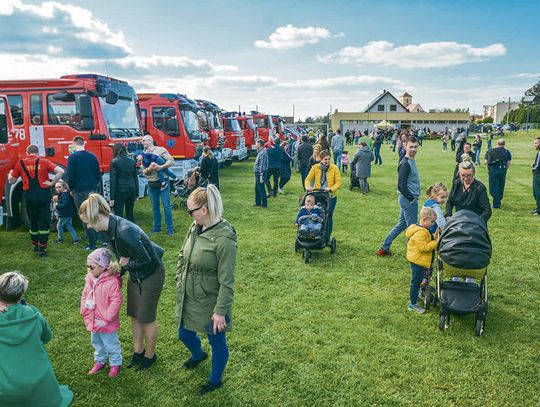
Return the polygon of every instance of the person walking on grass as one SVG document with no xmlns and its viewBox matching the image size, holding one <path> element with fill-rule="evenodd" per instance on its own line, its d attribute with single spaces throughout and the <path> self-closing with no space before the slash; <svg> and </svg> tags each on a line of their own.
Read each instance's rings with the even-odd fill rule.
<svg viewBox="0 0 540 407">
<path fill-rule="evenodd" d="M 268 165 L 268 175 L 266 179 L 266 186 L 268 190 L 268 197 L 276 197 L 278 192 L 281 164 L 282 157 L 284 153 L 283 149 L 281 146 L 281 140 L 278 136 L 274 141 L 274 146 L 267 149 Z M 270 182 L 270 177 L 274 178 L 273 179 L 273 187 Z"/>
<path fill-rule="evenodd" d="M 79 209 L 79 215 L 82 221 L 92 228 L 100 232 L 104 232 L 110 250 L 115 254 L 122 269 L 122 273 L 129 272 L 127 288 L 127 314 L 131 319 L 131 327 L 134 352 L 127 367 L 145 370 L 153 366 L 157 359 L 155 348 L 158 336 L 157 309 L 165 278 L 165 269 L 162 259 L 164 251 L 161 247 L 151 241 L 140 227 L 126 219 L 111 214 L 110 206 L 100 194 L 90 194 Z"/>
<path fill-rule="evenodd" d="M 101 178 L 99 163 L 96 155 L 91 152 L 85 150 L 85 142 L 84 138 L 80 136 L 73 137 L 72 145 L 74 152 L 69 155 L 67 163 L 67 181 L 77 209 L 81 207 L 82 202 L 86 200 L 89 194 L 97 192 Z M 91 251 L 97 248 L 98 233 L 94 230 L 89 228 L 83 223 L 83 228 L 85 233 L 88 238 L 88 245 L 85 246 L 85 250 Z"/>
<path fill-rule="evenodd" d="M 536 151 L 536 155 L 535 160 L 531 166 L 532 167 L 533 181 L 533 195 L 536 203 L 536 207 L 530 212 L 535 216 L 540 216 L 540 137 L 537 137 L 534 141 L 534 147 Z"/>
<path fill-rule="evenodd" d="M 291 177 L 291 165 L 292 159 L 288 152 L 288 141 L 284 141 L 282 145 L 283 150 L 281 162 L 280 173 L 279 187 L 278 192 L 280 193 L 284 193 L 284 187 L 289 181 Z"/>
<path fill-rule="evenodd" d="M 360 143 L 360 147 L 357 151 L 352 161 L 351 168 L 358 180 L 361 192 L 366 195 L 369 191 L 369 187 L 368 180 L 371 174 L 371 163 L 374 159 L 374 155 L 370 149 L 363 140 Z"/>
<path fill-rule="evenodd" d="M 64 228 L 66 228 L 70 233 L 72 237 L 74 245 L 79 244 L 80 241 L 76 231 L 73 226 L 72 219 L 77 213 L 73 199 L 68 190 L 67 184 L 63 180 L 59 180 L 55 185 L 55 189 L 58 195 L 53 196 L 54 206 L 57 212 L 58 218 L 57 228 L 58 236 L 56 243 L 64 243 Z"/>
<path fill-rule="evenodd" d="M 341 130 L 337 129 L 336 133 L 332 138 L 331 142 L 331 146 L 333 153 L 333 161 L 336 166 L 341 170 L 341 161 L 342 155 L 344 148 L 344 139 L 342 135 L 341 134 Z"/>
<path fill-rule="evenodd" d="M 234 273 L 236 264 L 237 238 L 235 229 L 222 216 L 223 206 L 220 194 L 215 185 L 209 185 L 206 189 L 198 188 L 189 195 L 187 202 L 187 212 L 193 219 L 179 254 L 176 275 L 176 322 L 178 329 L 178 337 L 190 352 L 190 358 L 182 365 L 187 369 L 193 369 L 208 358 L 208 354 L 203 351 L 198 333 L 207 335 L 212 351 L 212 361 L 209 379 L 199 390 L 198 394 L 202 396 L 223 386 L 222 376 L 229 357 L 229 352 L 225 332 L 230 332 L 232 327 L 232 309 L 234 294 Z"/>
<path fill-rule="evenodd" d="M 61 178 L 64 173 L 63 169 L 47 159 L 39 157 L 39 148 L 35 145 L 29 145 L 26 150 L 26 157 L 18 161 L 8 177 L 8 183 L 15 184 L 20 176 L 22 180 L 23 197 L 26 203 L 26 210 L 30 223 L 29 232 L 32 245 L 32 250 L 41 257 L 46 257 L 49 237 L 51 215 L 50 210 L 51 193 L 50 188 Z M 54 173 L 54 177 L 52 181 L 49 180 L 49 173 Z"/>
<path fill-rule="evenodd" d="M 139 194 L 139 181 L 136 164 L 134 160 L 128 156 L 126 146 L 121 143 L 115 143 L 113 149 L 113 157 L 110 168 L 110 199 L 109 203 L 117 216 L 124 217 L 135 224 L 134 213 L 134 208 L 135 202 L 138 198 Z"/>
<path fill-rule="evenodd" d="M 493 201 L 493 208 L 500 209 L 501 207 L 503 197 L 507 172 L 510 166 L 512 158 L 510 151 L 505 148 L 505 140 L 501 138 L 498 140 L 497 147 L 487 151 L 485 158 L 488 167 L 489 181 L 489 191 Z"/>
<path fill-rule="evenodd" d="M 381 130 L 377 128 L 377 132 L 375 135 L 373 142 L 374 151 L 375 159 L 375 163 L 373 164 L 378 165 L 376 164 L 382 165 L 382 159 L 380 153 L 381 148 L 383 141 L 384 138 Z"/>
<path fill-rule="evenodd" d="M 117 332 L 120 327 L 119 311 L 123 300 L 121 290 L 122 280 L 120 276 L 120 265 L 112 260 L 112 253 L 103 247 L 92 252 L 87 258 L 85 285 L 81 296 L 80 307 L 80 312 L 83 317 L 86 329 L 91 333 L 91 342 L 94 349 L 94 364 L 87 374 L 93 375 L 104 369 L 108 357 L 110 366 L 109 377 L 113 378 L 118 376 L 122 362 L 121 346 Z"/>
<path fill-rule="evenodd" d="M 407 310 L 416 312 L 421 314 L 425 313 L 425 309 L 417 305 L 419 289 L 424 278 L 429 275 L 438 241 L 429 230 L 436 223 L 437 215 L 433 209 L 429 208 L 423 208 L 420 212 L 419 224 L 413 224 L 408 227 L 406 231 L 406 235 L 408 239 L 406 257 L 410 264 L 411 270 L 410 296 Z"/>
<path fill-rule="evenodd" d="M 405 231 L 407 227 L 417 222 L 418 217 L 418 199 L 421 193 L 420 179 L 415 159 L 419 144 L 415 136 L 409 136 L 405 144 L 405 155 L 398 165 L 398 202 L 400 209 L 399 218 L 397 223 L 387 236 L 382 245 L 376 253 L 380 256 L 387 256 L 391 255 L 390 247 L 392 243 L 398 235 Z"/>
<path fill-rule="evenodd" d="M 298 147 L 298 151 L 299 171 L 300 171 L 302 187 L 304 187 L 304 182 L 306 178 L 310 168 L 310 160 L 313 153 L 313 147 L 309 141 L 309 138 L 305 135 L 301 137 L 302 142 Z"/>
<path fill-rule="evenodd" d="M 255 176 L 255 206 L 260 207 L 267 208 L 267 196 L 265 186 L 265 180 L 267 175 L 268 167 L 268 158 L 267 151 L 264 147 L 264 142 L 261 138 L 256 141 L 257 155 L 253 168 Z"/>
</svg>

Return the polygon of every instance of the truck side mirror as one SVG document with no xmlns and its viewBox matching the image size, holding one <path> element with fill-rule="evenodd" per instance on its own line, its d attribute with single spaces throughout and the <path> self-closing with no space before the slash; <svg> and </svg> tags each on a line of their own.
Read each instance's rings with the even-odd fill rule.
<svg viewBox="0 0 540 407">
<path fill-rule="evenodd" d="M 117 103 L 119 98 L 118 94 L 112 91 L 108 91 L 105 98 L 106 103 L 109 104 L 113 105 Z"/>
<path fill-rule="evenodd" d="M 81 121 L 80 129 L 86 131 L 90 131 L 94 130 L 95 124 L 93 119 L 91 118 L 83 118 Z"/>
<path fill-rule="evenodd" d="M 60 92 L 59 92 L 52 95 L 52 98 L 55 100 L 65 102 L 75 102 L 75 94 L 64 91 Z"/>
</svg>

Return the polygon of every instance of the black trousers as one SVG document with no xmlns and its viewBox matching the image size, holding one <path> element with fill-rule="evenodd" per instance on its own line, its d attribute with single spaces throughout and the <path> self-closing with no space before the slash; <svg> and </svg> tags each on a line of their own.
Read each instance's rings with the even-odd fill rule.
<svg viewBox="0 0 540 407">
<path fill-rule="evenodd" d="M 280 173 L 280 168 L 271 168 L 273 169 L 268 169 L 266 181 L 266 186 L 268 190 L 268 195 L 272 195 L 275 197 L 277 194 L 279 181 Z M 271 186 L 270 181 L 270 177 L 273 177 L 273 187 Z"/>
<path fill-rule="evenodd" d="M 131 222 L 135 223 L 134 214 L 134 206 L 136 198 L 136 194 L 134 190 L 129 191 L 119 190 L 115 192 L 114 208 L 114 212 L 116 216 L 124 217 L 124 209 L 125 211 L 125 218 Z"/>
<path fill-rule="evenodd" d="M 533 195 L 535 199 L 536 203 L 536 210 L 540 215 L 540 174 L 534 174 L 533 177 Z"/>
<path fill-rule="evenodd" d="M 505 184 L 506 176 L 506 169 L 502 168 L 495 169 L 489 169 L 489 192 L 493 199 L 492 203 L 494 208 L 500 208 L 504 193 Z"/>
<path fill-rule="evenodd" d="M 26 200 L 26 207 L 27 213 L 30 223 L 30 237 L 35 251 L 46 251 L 48 242 L 51 218 L 50 207 L 50 201 L 38 201 Z"/>
</svg>

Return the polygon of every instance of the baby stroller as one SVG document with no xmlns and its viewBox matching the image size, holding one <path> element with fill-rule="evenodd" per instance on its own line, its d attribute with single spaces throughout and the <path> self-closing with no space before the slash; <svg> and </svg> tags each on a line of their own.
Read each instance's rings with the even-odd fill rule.
<svg viewBox="0 0 540 407">
<path fill-rule="evenodd" d="M 440 303 L 439 325 L 440 331 L 445 331 L 449 326 L 451 314 L 461 315 L 475 314 L 476 337 L 483 334 L 488 308 L 487 285 L 487 272 L 492 252 L 492 246 L 486 224 L 482 218 L 470 210 L 460 210 L 448 222 L 441 234 L 438 245 L 437 274 L 437 296 Z M 461 280 L 468 277 L 466 281 Z"/>
<path fill-rule="evenodd" d="M 355 188 L 360 188 L 360 187 L 358 179 L 355 174 L 355 166 L 352 166 L 351 164 L 351 170 L 350 179 L 349 190 L 352 191 L 354 187 Z"/>
<path fill-rule="evenodd" d="M 313 196 L 315 199 L 315 204 L 321 207 L 324 212 L 324 216 L 321 231 L 317 236 L 310 236 L 310 237 L 302 235 L 298 232 L 297 233 L 295 241 L 295 251 L 298 252 L 303 250 L 303 258 L 305 263 L 308 263 L 312 257 L 311 250 L 322 250 L 326 247 L 330 247 L 331 253 L 335 254 L 337 247 L 336 239 L 330 236 L 328 228 L 328 211 L 330 207 L 331 194 L 323 190 L 313 190 L 315 191 L 306 192 L 302 199 L 301 206 L 305 205 L 305 200 L 307 196 Z"/>
<path fill-rule="evenodd" d="M 189 170 L 183 178 L 179 178 L 175 181 L 173 185 L 174 189 L 172 193 L 173 197 L 174 197 L 172 203 L 171 202 L 172 209 L 177 209 L 181 206 L 186 206 L 186 202 L 188 197 L 192 191 L 198 187 L 200 182 L 200 175 L 197 168 L 192 168 L 194 169 Z"/>
</svg>

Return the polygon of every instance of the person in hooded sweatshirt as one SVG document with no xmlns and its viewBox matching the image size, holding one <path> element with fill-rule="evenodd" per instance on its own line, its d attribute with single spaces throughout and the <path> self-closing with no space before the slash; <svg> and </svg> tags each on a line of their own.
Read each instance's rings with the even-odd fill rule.
<svg viewBox="0 0 540 407">
<path fill-rule="evenodd" d="M 67 385 L 59 385 L 44 345 L 52 338 L 50 326 L 38 309 L 31 305 L 27 305 L 22 298 L 28 287 L 28 281 L 26 277 L 17 272 L 10 272 L 0 275 L 0 406 L 5 407 L 61 407 L 68 406 L 73 398 L 73 394 Z"/>
</svg>

